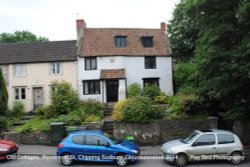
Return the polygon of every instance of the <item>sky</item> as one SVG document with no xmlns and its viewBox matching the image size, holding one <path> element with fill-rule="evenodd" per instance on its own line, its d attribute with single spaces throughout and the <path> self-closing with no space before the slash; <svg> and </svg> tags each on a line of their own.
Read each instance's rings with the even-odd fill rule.
<svg viewBox="0 0 250 167">
<path fill-rule="evenodd" d="M 50 41 L 67 40 L 76 39 L 76 19 L 84 19 L 87 24 L 87 27 L 96 28 L 160 28 L 160 22 L 168 22 L 172 17 L 172 13 L 176 4 L 178 4 L 180 0 L 0 0 L 0 33 L 6 32 L 11 33 L 18 31 L 26 30 L 31 32 L 38 36 L 48 37 Z"/>
</svg>

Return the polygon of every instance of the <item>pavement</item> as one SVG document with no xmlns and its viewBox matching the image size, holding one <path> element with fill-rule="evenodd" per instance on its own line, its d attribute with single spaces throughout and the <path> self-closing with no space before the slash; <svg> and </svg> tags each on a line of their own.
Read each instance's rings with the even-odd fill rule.
<svg viewBox="0 0 250 167">
<path fill-rule="evenodd" d="M 35 155 L 39 156 L 46 155 L 51 156 L 56 155 L 57 148 L 56 146 L 52 146 L 36 145 L 22 145 L 24 144 L 20 145 L 19 146 L 18 154 L 21 155 Z M 140 147 L 141 153 L 141 155 L 161 155 L 160 147 L 162 146 L 158 145 L 155 145 L 157 146 L 144 146 Z"/>
</svg>

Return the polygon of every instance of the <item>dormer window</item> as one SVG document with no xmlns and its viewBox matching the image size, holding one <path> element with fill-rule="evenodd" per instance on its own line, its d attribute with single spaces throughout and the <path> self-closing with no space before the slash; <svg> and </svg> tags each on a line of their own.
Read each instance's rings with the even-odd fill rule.
<svg viewBox="0 0 250 167">
<path fill-rule="evenodd" d="M 126 36 L 115 36 L 115 46 L 119 48 L 125 48 L 126 46 Z"/>
<path fill-rule="evenodd" d="M 143 46 L 148 48 L 149 47 L 153 47 L 153 37 L 141 37 L 141 41 Z"/>
</svg>

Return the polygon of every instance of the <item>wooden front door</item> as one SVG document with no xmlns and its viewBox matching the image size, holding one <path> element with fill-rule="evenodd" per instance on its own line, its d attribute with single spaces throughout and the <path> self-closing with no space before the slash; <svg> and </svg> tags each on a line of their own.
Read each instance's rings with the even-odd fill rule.
<svg viewBox="0 0 250 167">
<path fill-rule="evenodd" d="M 107 98 L 107 102 L 117 102 L 118 100 L 118 89 L 119 85 L 118 80 L 107 80 L 106 83 L 106 88 Z"/>
<path fill-rule="evenodd" d="M 34 104 L 33 102 L 34 108 L 35 109 L 40 106 L 42 106 L 44 102 L 43 97 L 43 88 L 41 87 L 35 87 L 37 88 L 33 88 L 33 96 Z"/>
</svg>

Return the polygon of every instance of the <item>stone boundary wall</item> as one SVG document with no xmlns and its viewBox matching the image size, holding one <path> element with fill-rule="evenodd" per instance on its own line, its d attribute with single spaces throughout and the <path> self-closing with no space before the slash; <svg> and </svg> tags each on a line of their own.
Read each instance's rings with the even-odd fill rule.
<svg viewBox="0 0 250 167">
<path fill-rule="evenodd" d="M 5 132 L 5 134 L 4 138 L 7 139 L 12 140 L 19 144 L 32 144 L 47 145 L 51 145 L 51 134 L 48 132 L 29 132 L 25 133 L 9 132 Z"/>
<path fill-rule="evenodd" d="M 165 142 L 185 136 L 190 133 L 194 130 L 199 129 L 210 129 L 217 128 L 217 124 L 218 118 L 216 117 L 208 117 L 208 119 L 204 121 L 184 120 L 156 120 L 152 122 L 148 123 L 127 123 L 115 122 L 114 125 L 114 136 L 119 138 L 123 138 L 128 135 L 133 135 L 136 141 L 139 145 L 152 145 L 161 144 Z"/>
</svg>

